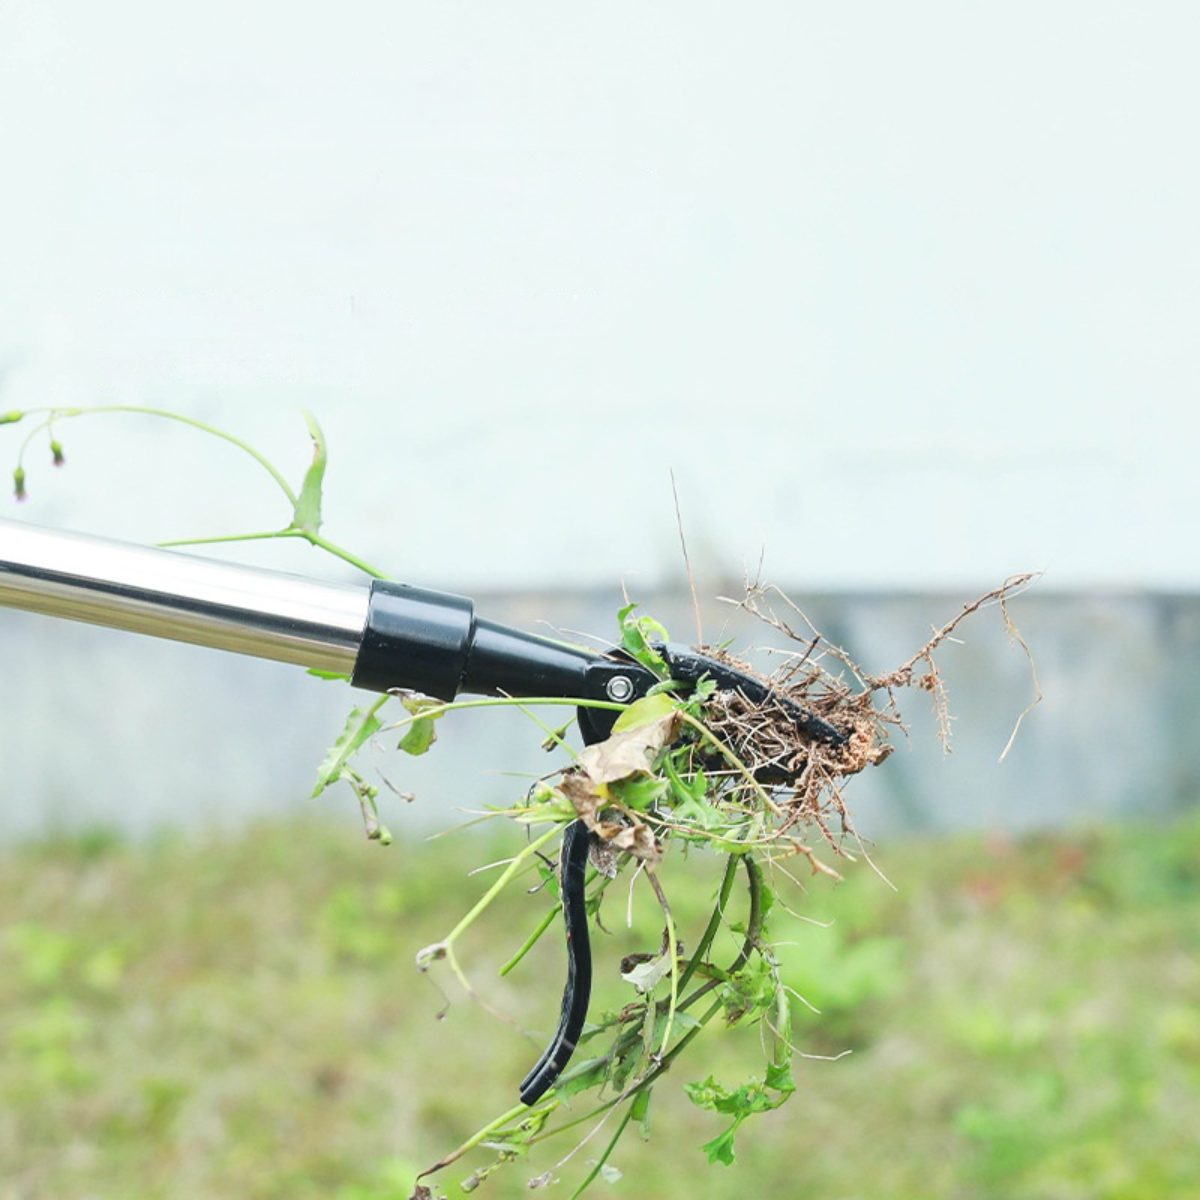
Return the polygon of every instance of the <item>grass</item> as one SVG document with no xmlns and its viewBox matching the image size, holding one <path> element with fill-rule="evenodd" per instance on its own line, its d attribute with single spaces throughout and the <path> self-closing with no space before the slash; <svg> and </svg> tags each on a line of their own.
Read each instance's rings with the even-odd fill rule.
<svg viewBox="0 0 1200 1200">
<path fill-rule="evenodd" d="M 545 896 L 510 896 L 463 948 L 462 959 L 491 1012 L 465 997 L 449 977 L 421 977 L 412 966 L 416 950 L 441 938 L 487 882 L 467 870 L 516 849 L 519 831 L 384 848 L 366 844 L 349 817 L 339 824 L 297 821 L 226 836 L 135 845 L 100 835 L 9 850 L 0 870 L 0 1200 L 191 1197 L 387 1200 L 408 1197 L 415 1174 L 512 1102 L 556 1015 L 563 965 L 555 937 L 503 980 L 496 972 L 546 906 Z M 800 920 L 777 911 L 772 931 L 787 947 L 784 976 L 822 1015 L 797 1011 L 796 1040 L 809 1053 L 849 1057 L 798 1063 L 798 1092 L 785 1107 L 742 1126 L 736 1167 L 708 1166 L 699 1148 L 723 1123 L 690 1105 L 681 1086 L 711 1074 L 732 1085 L 763 1069 L 756 1031 L 706 1032 L 654 1094 L 651 1141 L 622 1143 L 613 1159 L 623 1178 L 595 1183 L 596 1195 L 708 1198 L 775 1196 L 1146 1200 L 1194 1194 L 1200 1156 L 1200 819 L 1174 825 L 1026 839 L 973 838 L 890 845 L 875 855 L 900 891 L 895 894 L 863 864 L 838 887 L 821 877 L 781 893 Z M 623 888 L 603 913 L 612 938 L 597 937 L 598 1007 L 624 1002 L 616 965 L 622 953 L 657 948 L 660 922 L 645 904 L 625 930 Z M 701 855 L 663 877 L 685 940 L 695 935 L 714 883 Z M 517 1196 L 572 1148 L 565 1138 L 488 1179 L 481 1194 Z M 558 1169 L 551 1195 L 569 1196 L 607 1129 Z M 451 1195 L 486 1154 L 435 1177 Z"/>
</svg>

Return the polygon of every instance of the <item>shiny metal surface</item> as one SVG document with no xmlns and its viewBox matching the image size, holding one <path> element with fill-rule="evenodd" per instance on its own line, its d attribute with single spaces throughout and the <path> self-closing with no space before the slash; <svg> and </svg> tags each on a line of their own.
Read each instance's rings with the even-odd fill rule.
<svg viewBox="0 0 1200 1200">
<path fill-rule="evenodd" d="M 0 605 L 319 669 L 350 673 L 357 657 L 368 610 L 368 588 L 316 582 L 298 576 L 216 562 L 172 551 L 140 547 L 93 537 L 48 530 L 18 522 L 0 521 Z"/>
</svg>

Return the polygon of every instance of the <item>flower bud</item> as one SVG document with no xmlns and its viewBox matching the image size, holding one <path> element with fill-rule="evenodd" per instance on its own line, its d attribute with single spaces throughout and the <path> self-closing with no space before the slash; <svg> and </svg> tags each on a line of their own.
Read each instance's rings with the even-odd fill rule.
<svg viewBox="0 0 1200 1200">
<path fill-rule="evenodd" d="M 56 440 L 50 440 L 50 447 L 53 459 L 53 465 L 57 467 L 62 466 L 65 462 L 65 458 L 61 444 Z"/>
<path fill-rule="evenodd" d="M 17 467 L 14 472 L 13 477 L 15 498 L 19 501 L 24 501 L 27 497 L 27 493 L 25 487 L 25 470 L 21 467 Z"/>
<path fill-rule="evenodd" d="M 12 410 L 5 413 L 0 413 L 0 425 L 15 423 L 21 420 L 25 414 L 19 410 Z"/>
</svg>

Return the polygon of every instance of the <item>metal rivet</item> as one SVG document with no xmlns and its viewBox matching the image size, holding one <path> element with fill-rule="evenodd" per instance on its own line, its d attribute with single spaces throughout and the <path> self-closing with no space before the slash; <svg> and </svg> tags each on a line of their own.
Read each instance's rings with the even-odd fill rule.
<svg viewBox="0 0 1200 1200">
<path fill-rule="evenodd" d="M 615 675 L 607 682 L 606 692 L 611 701 L 622 703 L 628 701 L 634 693 L 634 686 L 629 677 L 622 675 Z"/>
</svg>

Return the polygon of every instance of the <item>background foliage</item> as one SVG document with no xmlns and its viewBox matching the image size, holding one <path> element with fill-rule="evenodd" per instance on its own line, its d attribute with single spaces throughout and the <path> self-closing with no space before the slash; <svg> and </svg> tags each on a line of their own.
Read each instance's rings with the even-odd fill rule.
<svg viewBox="0 0 1200 1200">
<path fill-rule="evenodd" d="M 239 835 L 166 838 L 138 846 L 104 834 L 7 851 L 0 877 L 0 1197 L 271 1197 L 388 1200 L 409 1195 L 413 1175 L 509 1100 L 557 1013 L 561 947 L 539 946 L 529 968 L 498 980 L 495 970 L 513 950 L 495 930 L 522 935 L 537 897 L 512 896 L 461 955 L 484 999 L 533 1034 L 529 1039 L 447 986 L 450 1002 L 412 966 L 416 950 L 437 937 L 487 881 L 465 872 L 520 845 L 514 828 L 482 848 L 473 834 L 378 851 L 346 820 L 262 825 Z M 621 1174 L 595 1194 L 728 1197 L 808 1191 L 828 1197 L 1179 1197 L 1200 1173 L 1200 820 L 1021 840 L 977 837 L 891 845 L 877 852 L 898 893 L 861 865 L 840 885 L 820 877 L 783 895 L 798 917 L 774 914 L 787 980 L 822 1013 L 795 1012 L 797 1041 L 807 1053 L 850 1056 L 795 1064 L 799 1092 L 785 1109 L 757 1117 L 739 1132 L 737 1165 L 709 1167 L 700 1148 L 728 1123 L 687 1101 L 682 1073 L 655 1090 L 650 1143 L 625 1138 L 612 1161 Z M 622 992 L 616 966 L 622 953 L 656 948 L 662 914 L 638 910 L 628 932 L 613 907 L 610 938 L 597 938 L 598 998 Z M 755 1031 L 705 1032 L 704 1069 L 734 1083 L 762 1060 Z M 713 882 L 699 870 L 679 873 L 671 899 L 683 922 L 708 910 Z M 551 1143 L 540 1157 L 507 1168 L 488 1182 L 491 1196 L 528 1195 L 526 1180 L 556 1165 Z M 557 1172 L 560 1193 L 584 1173 L 588 1146 Z M 439 1180 L 450 1193 L 483 1159 Z"/>
</svg>

